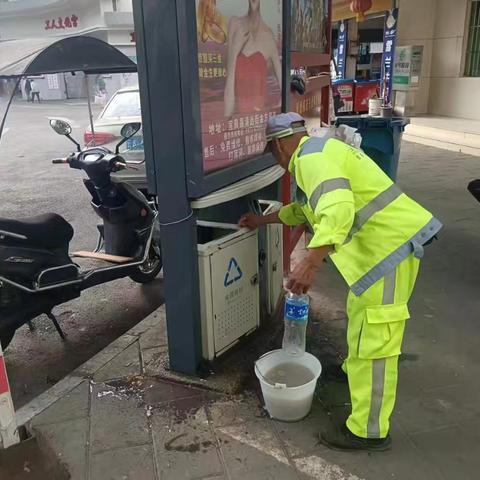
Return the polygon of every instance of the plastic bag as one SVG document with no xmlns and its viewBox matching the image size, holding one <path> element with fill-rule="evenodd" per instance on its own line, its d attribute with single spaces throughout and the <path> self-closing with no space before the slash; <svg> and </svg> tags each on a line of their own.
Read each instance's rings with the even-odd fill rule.
<svg viewBox="0 0 480 480">
<path fill-rule="evenodd" d="M 313 136 L 323 138 L 326 140 L 330 138 L 335 138 L 340 140 L 347 144 L 360 149 L 362 141 L 362 137 L 358 130 L 352 127 L 345 125 L 340 125 L 337 127 L 334 126 L 330 127 L 315 128 L 310 131 L 310 135 Z"/>
</svg>

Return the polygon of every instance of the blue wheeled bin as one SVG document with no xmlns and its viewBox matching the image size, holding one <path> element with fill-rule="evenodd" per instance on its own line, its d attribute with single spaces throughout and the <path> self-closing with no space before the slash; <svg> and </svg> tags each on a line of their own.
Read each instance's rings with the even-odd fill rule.
<svg viewBox="0 0 480 480">
<path fill-rule="evenodd" d="M 408 118 L 400 117 L 395 117 L 385 118 L 365 116 L 344 116 L 336 118 L 336 126 L 343 124 L 356 128 L 362 136 L 362 141 L 361 148 L 368 156 L 374 160 L 391 179 L 395 181 L 397 175 L 402 136 L 406 126 L 411 122 Z"/>
</svg>

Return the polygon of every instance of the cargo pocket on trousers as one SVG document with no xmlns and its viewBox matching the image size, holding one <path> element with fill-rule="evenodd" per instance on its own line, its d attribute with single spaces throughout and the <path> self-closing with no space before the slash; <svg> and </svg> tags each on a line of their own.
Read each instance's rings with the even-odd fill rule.
<svg viewBox="0 0 480 480">
<path fill-rule="evenodd" d="M 406 321 L 410 317 L 407 304 L 401 304 L 399 305 L 384 305 L 371 307 L 367 307 L 365 311 L 365 316 L 359 340 L 358 349 L 358 357 L 364 359 L 373 359 L 382 358 L 399 355 L 401 352 L 401 347 Z"/>
</svg>

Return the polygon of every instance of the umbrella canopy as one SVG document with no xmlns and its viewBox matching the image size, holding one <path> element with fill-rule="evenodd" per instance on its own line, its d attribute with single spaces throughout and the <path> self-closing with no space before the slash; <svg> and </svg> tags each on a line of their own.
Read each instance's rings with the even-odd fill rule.
<svg viewBox="0 0 480 480">
<path fill-rule="evenodd" d="M 81 71 L 87 74 L 124 73 L 137 72 L 137 67 L 135 63 L 113 46 L 98 39 L 86 36 L 77 36 L 60 39 L 25 39 L 0 42 L 0 78 L 17 78 L 25 76 Z"/>
</svg>

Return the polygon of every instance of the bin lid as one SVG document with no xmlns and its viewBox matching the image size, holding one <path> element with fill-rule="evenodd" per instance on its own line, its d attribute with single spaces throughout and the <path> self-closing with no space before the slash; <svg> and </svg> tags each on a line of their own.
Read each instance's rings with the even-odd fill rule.
<svg viewBox="0 0 480 480">
<path fill-rule="evenodd" d="M 360 129 L 358 130 L 373 128 L 381 128 L 404 127 L 410 123 L 410 119 L 406 117 L 375 117 L 367 115 L 357 115 L 353 116 L 345 116 L 337 117 L 335 124 L 337 126 L 343 124 Z"/>
<path fill-rule="evenodd" d="M 380 84 L 380 80 L 354 80 L 354 82 L 358 85 L 367 85 Z"/>
<path fill-rule="evenodd" d="M 233 184 L 211 193 L 203 197 L 191 201 L 191 209 L 201 209 L 224 203 L 244 196 L 257 191 L 273 183 L 278 180 L 284 175 L 285 171 L 282 167 L 276 165 L 239 181 Z"/>
<path fill-rule="evenodd" d="M 336 79 L 338 80 L 333 80 L 332 83 L 334 85 L 347 84 L 351 84 L 355 83 L 355 80 L 353 79 Z"/>
</svg>

